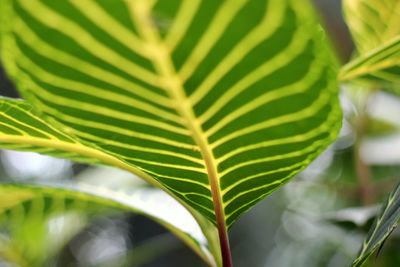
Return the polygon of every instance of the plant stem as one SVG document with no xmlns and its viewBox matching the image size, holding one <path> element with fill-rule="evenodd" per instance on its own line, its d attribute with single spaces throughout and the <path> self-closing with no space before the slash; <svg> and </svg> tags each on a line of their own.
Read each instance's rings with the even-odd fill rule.
<svg viewBox="0 0 400 267">
<path fill-rule="evenodd" d="M 375 194 L 372 185 L 372 180 L 370 167 L 368 166 L 362 158 L 361 151 L 361 144 L 364 137 L 365 137 L 369 121 L 369 117 L 367 111 L 366 111 L 369 100 L 374 91 L 371 91 L 366 97 L 365 101 L 360 111 L 360 115 L 356 123 L 355 127 L 356 135 L 356 139 L 354 147 L 354 159 L 357 178 L 361 203 L 365 206 L 375 203 Z"/>
<path fill-rule="evenodd" d="M 222 260 L 223 267 L 233 267 L 233 265 L 230 248 L 229 238 L 225 221 L 225 217 L 220 195 L 218 181 L 213 172 L 209 172 L 209 176 L 210 181 L 215 213 L 218 231 Z M 208 159 L 209 158 L 206 154 L 206 163 L 209 170 L 211 163 Z"/>
<path fill-rule="evenodd" d="M 375 197 L 374 192 L 372 188 L 371 175 L 370 167 L 365 163 L 361 157 L 360 152 L 359 145 L 355 146 L 354 156 L 357 178 L 359 186 L 359 190 L 361 202 L 364 206 L 372 205 L 375 201 Z"/>
<path fill-rule="evenodd" d="M 223 267 L 233 267 L 233 265 L 230 248 L 228 233 L 227 233 L 226 229 L 222 229 L 221 230 L 220 225 L 218 222 L 218 230 L 220 242 L 221 250 L 222 257 Z"/>
</svg>

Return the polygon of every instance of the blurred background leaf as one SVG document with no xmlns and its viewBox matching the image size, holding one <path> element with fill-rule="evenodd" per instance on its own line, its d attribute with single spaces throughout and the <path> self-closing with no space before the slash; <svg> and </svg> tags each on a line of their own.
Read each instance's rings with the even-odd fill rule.
<svg viewBox="0 0 400 267">
<path fill-rule="evenodd" d="M 6 231 L 3 239 L 1 253 L 4 258 L 23 266 L 48 266 L 64 245 L 87 224 L 88 219 L 95 216 L 106 215 L 112 212 L 130 211 L 147 216 L 165 227 L 179 237 L 201 257 L 211 265 L 216 265 L 208 248 L 207 242 L 198 224 L 189 212 L 182 207 L 179 203 L 164 192 L 158 189 L 145 187 L 143 188 L 130 186 L 128 191 L 122 188 L 128 188 L 115 180 L 111 189 L 104 185 L 97 185 L 100 180 L 96 179 L 96 186 L 81 182 L 77 183 L 42 183 L 34 185 L 20 184 L 0 184 L 0 191 L 2 198 L 2 202 L 0 206 L 1 216 L 1 225 Z M 114 172 L 114 178 L 119 178 Z"/>
<path fill-rule="evenodd" d="M 363 85 L 369 88 L 387 89 L 399 94 L 400 84 L 400 31 L 399 26 L 400 5 L 398 0 L 343 0 L 345 17 L 357 49 L 354 59 L 343 68 L 340 75 L 340 80 L 347 81 L 356 79 L 367 80 Z"/>
<path fill-rule="evenodd" d="M 352 266 L 356 267 L 360 267 L 365 263 L 372 253 L 378 249 L 382 249 L 384 243 L 390 235 L 396 228 L 400 220 L 400 182 L 390 195 L 384 204 L 379 214 L 375 220 L 373 225 L 370 230 L 364 242 L 358 257 L 353 263 Z"/>
</svg>

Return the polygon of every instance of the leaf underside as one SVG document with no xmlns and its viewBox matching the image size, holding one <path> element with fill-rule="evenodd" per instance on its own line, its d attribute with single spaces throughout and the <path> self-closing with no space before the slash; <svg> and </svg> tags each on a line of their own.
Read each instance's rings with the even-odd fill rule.
<svg viewBox="0 0 400 267">
<path fill-rule="evenodd" d="M 384 204 L 380 213 L 376 219 L 367 236 L 364 242 L 360 252 L 356 260 L 353 262 L 352 267 L 358 267 L 362 266 L 373 253 L 375 251 L 379 248 L 394 230 L 397 226 L 399 222 L 400 218 L 400 185 L 399 183 L 393 191 L 392 191 L 387 200 Z"/>
<path fill-rule="evenodd" d="M 307 0 L 224 0 L 117 1 L 105 0 L 74 0 L 64 1 L 42 0 L 1 0 L 1 57 L 6 68 L 21 93 L 43 120 L 89 149 L 96 150 L 146 174 L 210 220 L 216 222 L 215 211 L 222 211 L 222 218 L 229 227 L 250 207 L 279 187 L 304 168 L 334 140 L 340 127 L 341 117 L 337 97 L 336 66 L 311 5 Z"/>
<path fill-rule="evenodd" d="M 342 80 L 349 80 L 358 78 L 373 82 L 379 86 L 400 92 L 400 29 L 398 26 L 400 23 L 400 1 L 396 0 L 346 0 L 344 3 L 344 13 L 352 35 L 357 48 L 357 57 L 343 68 L 340 76 Z"/>
<path fill-rule="evenodd" d="M 27 258 L 36 248 L 28 246 L 33 245 L 40 246 L 38 242 L 47 240 L 34 240 L 34 244 L 25 241 L 33 238 L 34 233 L 24 233 L 23 229 L 38 222 L 39 228 L 46 227 L 50 220 L 56 216 L 65 214 L 69 212 L 81 212 L 92 217 L 96 215 L 105 215 L 125 211 L 138 213 L 153 219 L 177 235 L 190 247 L 211 266 L 215 264 L 207 247 L 205 238 L 193 217 L 176 201 L 161 190 L 148 188 L 138 188 L 127 190 L 117 190 L 98 185 L 65 183 L 53 184 L 46 184 L 26 185 L 18 184 L 0 184 L 0 194 L 2 198 L 0 205 L 0 228 L 10 235 L 11 240 L 8 244 L 0 238 L 0 256 L 7 256 L 7 251 L 11 249 L 21 254 L 20 257 Z M 40 253 L 32 255 L 30 260 L 36 261 L 45 260 L 39 258 Z M 16 238 L 22 238 L 21 243 L 15 242 Z M 168 216 L 173 213 L 175 217 Z"/>
</svg>

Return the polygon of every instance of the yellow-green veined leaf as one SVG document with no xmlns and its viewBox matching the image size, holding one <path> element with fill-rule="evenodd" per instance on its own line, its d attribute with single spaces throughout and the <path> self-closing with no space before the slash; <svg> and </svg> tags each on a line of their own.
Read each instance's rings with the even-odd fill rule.
<svg viewBox="0 0 400 267">
<path fill-rule="evenodd" d="M 346 17 L 347 22 L 352 34 L 358 51 L 362 54 L 364 54 L 380 46 L 387 41 L 400 35 L 400 29 L 398 26 L 400 11 L 400 2 L 397 0 L 386 0 L 382 1 L 376 0 L 344 0 L 344 14 Z"/>
<path fill-rule="evenodd" d="M 400 23 L 400 0 L 344 0 L 344 10 L 345 16 L 357 48 L 357 57 L 342 69 L 340 77 L 343 80 L 348 80 L 358 78 L 366 79 L 385 86 L 390 87 L 397 85 L 396 89 L 400 89 L 400 29 L 398 26 Z"/>
<path fill-rule="evenodd" d="M 53 156 L 61 157 L 76 161 L 94 164 L 99 164 L 104 163 L 117 166 L 121 164 L 119 167 L 135 173 L 137 170 L 131 168 L 121 161 L 100 151 L 78 142 L 71 137 L 54 128 L 34 114 L 30 105 L 24 101 L 0 97 L 0 148 L 27 151 L 32 151 Z M 215 239 L 214 227 L 210 225 L 197 215 L 196 220 L 201 225 L 202 231 L 206 231 L 207 241 L 213 252 L 212 255 L 217 259 L 213 261 L 218 263 L 219 249 Z M 166 198 L 161 193 L 157 193 L 161 199 Z M 117 178 L 114 173 L 112 177 L 113 181 Z M 160 210 L 154 206 L 156 212 Z M 188 221 L 183 218 L 184 223 Z M 148 205 L 152 205 L 149 201 Z M 195 211 L 189 209 L 193 213 Z"/>
<path fill-rule="evenodd" d="M 211 266 L 216 266 L 216 262 L 209 250 L 207 240 L 197 222 L 187 210 L 178 202 L 160 189 L 146 188 L 119 189 L 115 190 L 102 186 L 80 183 L 76 184 L 60 183 L 44 183 L 35 185 L 17 184 L 0 184 L 0 193 L 2 200 L 0 204 L 0 228 L 6 228 L 10 235 L 9 240 L 0 238 L 0 256 L 7 257 L 11 260 L 18 254 L 20 258 L 34 262 L 40 265 L 41 261 L 45 260 L 50 248 L 46 247 L 50 244 L 44 240 L 38 240 L 25 231 L 36 227 L 38 237 L 46 234 L 45 228 L 49 220 L 56 215 L 61 215 L 66 212 L 78 211 L 87 214 L 104 214 L 108 211 L 129 211 L 144 215 L 154 220 L 164 226 L 175 234 L 194 250 L 203 260 Z M 22 244 L 17 242 L 22 240 Z"/>
<path fill-rule="evenodd" d="M 374 85 L 384 87 L 390 89 L 395 92 L 398 92 L 400 85 L 400 34 L 399 36 L 389 41 L 365 54 L 361 55 L 342 68 L 340 78 L 343 81 L 355 79 L 362 79 Z"/>
<path fill-rule="evenodd" d="M 310 3 L 306 0 L 224 0 L 182 0 L 160 1 L 128 0 L 124 1 L 96 0 L 53 1 L 49 0 L 1 0 L 2 58 L 7 70 L 23 95 L 48 122 L 87 144 L 92 145 L 132 166 L 139 168 L 220 227 L 231 226 L 238 217 L 261 199 L 282 185 L 311 162 L 335 138 L 340 125 L 340 111 L 337 100 L 336 65 Z"/>
<path fill-rule="evenodd" d="M 141 171 L 125 163 L 121 160 L 105 153 L 92 144 L 90 146 L 65 133 L 55 128 L 43 120 L 33 111 L 33 107 L 25 101 L 0 97 L 0 148 L 24 151 L 29 151 L 59 157 L 65 158 L 76 161 L 94 164 L 103 164 L 116 166 L 129 171 L 137 175 L 156 186 L 163 187 L 152 179 L 143 174 Z"/>
<path fill-rule="evenodd" d="M 101 163 L 93 157 L 85 157 L 75 153 L 68 153 L 68 146 L 75 147 L 76 150 L 83 146 L 71 137 L 59 131 L 45 122 L 32 112 L 32 107 L 27 103 L 21 100 L 4 98 L 0 97 L 0 148 L 6 149 L 35 152 L 58 157 L 67 158 L 76 161 L 94 164 Z"/>
<path fill-rule="evenodd" d="M 352 267 L 359 267 L 363 265 L 367 260 L 372 253 L 380 247 L 398 225 L 400 218 L 400 185 L 399 183 L 393 191 L 392 191 L 387 200 L 383 206 L 381 211 L 370 230 L 363 244 L 360 252 L 356 260 L 353 262 Z"/>
</svg>

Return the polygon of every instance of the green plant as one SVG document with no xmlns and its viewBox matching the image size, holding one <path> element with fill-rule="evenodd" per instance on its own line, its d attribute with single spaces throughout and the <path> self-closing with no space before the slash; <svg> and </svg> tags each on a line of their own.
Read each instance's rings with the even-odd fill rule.
<svg viewBox="0 0 400 267">
<path fill-rule="evenodd" d="M 10 202 L 4 209 L 32 199 L 51 199 L 61 192 L 78 201 L 89 201 L 94 207 L 128 209 L 145 214 L 165 225 L 179 236 L 211 266 L 232 266 L 229 244 L 228 230 L 239 217 L 257 202 L 283 185 L 315 159 L 337 136 L 342 120 L 338 97 L 338 63 L 311 4 L 306 0 L 261 1 L 232 0 L 220 1 L 205 0 L 167 1 L 141 0 L 76 0 L 64 1 L 42 0 L 0 0 L 1 28 L 1 59 L 7 71 L 25 100 L 0 99 L 0 143 L 2 148 L 37 152 L 91 164 L 114 166 L 131 172 L 167 193 L 188 210 L 201 235 L 190 233 L 140 206 L 126 203 L 132 196 L 114 199 L 110 193 L 98 194 L 78 183 L 72 190 L 63 184 L 51 187 L 5 186 L 2 190 L 10 193 Z M 389 25 L 387 34 L 371 47 L 363 47 L 364 40 L 371 33 L 359 31 L 359 23 L 354 22 L 355 38 L 359 44 L 360 57 L 342 69 L 341 81 L 352 81 L 362 75 L 373 76 L 374 82 L 366 82 L 374 88 L 386 76 L 397 78 L 391 69 L 382 74 L 382 67 L 398 67 L 399 53 L 395 49 L 400 36 Z M 355 1 L 369 4 L 375 1 Z M 397 82 L 390 79 L 390 87 Z M 387 2 L 399 5 L 397 0 Z"/>
</svg>

